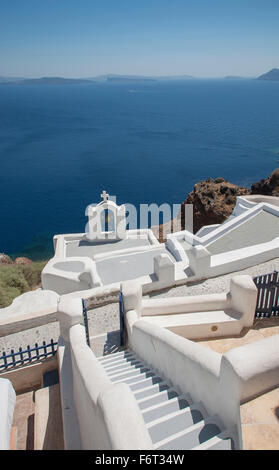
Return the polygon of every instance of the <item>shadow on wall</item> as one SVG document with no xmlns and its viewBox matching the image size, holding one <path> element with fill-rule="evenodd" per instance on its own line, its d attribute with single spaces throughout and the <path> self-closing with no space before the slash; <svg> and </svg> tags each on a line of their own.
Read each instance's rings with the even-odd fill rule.
<svg viewBox="0 0 279 470">
<path fill-rule="evenodd" d="M 109 332 L 107 335 L 107 339 L 104 345 L 103 355 L 111 354 L 115 352 L 119 351 L 121 345 L 120 330 L 116 330 L 118 331 Z"/>
<path fill-rule="evenodd" d="M 41 426 L 38 426 L 39 436 L 35 436 L 36 442 L 36 446 L 35 450 L 64 450 L 63 427 L 62 420 L 62 416 L 60 396 L 60 391 L 59 384 L 57 384 L 47 387 L 38 391 L 42 398 L 40 401 L 41 406 L 48 406 L 48 417 L 45 429 L 44 428 L 44 424 L 41 420 Z"/>
</svg>

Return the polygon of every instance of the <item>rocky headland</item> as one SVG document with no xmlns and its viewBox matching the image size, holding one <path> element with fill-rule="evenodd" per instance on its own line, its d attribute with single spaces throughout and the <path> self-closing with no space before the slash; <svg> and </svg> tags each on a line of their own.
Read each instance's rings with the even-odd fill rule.
<svg viewBox="0 0 279 470">
<path fill-rule="evenodd" d="M 250 195 L 257 194 L 275 196 L 279 197 L 279 168 L 276 168 L 270 176 L 252 184 L 251 187 L 242 187 L 227 181 L 224 177 L 210 178 L 195 184 L 193 189 L 182 203 L 180 212 L 177 217 L 169 222 L 158 227 L 152 227 L 153 232 L 160 242 L 166 241 L 166 234 L 185 229 L 185 205 L 189 204 L 193 204 L 193 230 L 195 234 L 202 226 L 223 223 L 233 212 L 236 202 L 237 196 Z"/>
<path fill-rule="evenodd" d="M 203 225 L 219 224 L 225 221 L 231 214 L 235 205 L 237 195 L 238 196 L 250 194 L 249 188 L 240 187 L 227 181 L 223 178 L 220 177 L 215 179 L 209 178 L 196 184 L 195 185 L 193 190 L 187 197 L 181 206 L 181 225 L 183 230 L 185 228 L 184 209 L 185 205 L 189 204 L 193 204 L 193 229 L 195 234 Z"/>
<path fill-rule="evenodd" d="M 266 73 L 258 77 L 258 80 L 273 81 L 279 81 L 279 70 L 278 68 L 274 68 L 272 69 Z"/>
<path fill-rule="evenodd" d="M 193 191 L 187 197 L 181 206 L 181 225 L 183 230 L 185 228 L 184 209 L 185 204 L 192 204 L 194 217 L 193 224 L 194 233 L 196 233 L 199 229 L 205 225 L 218 224 L 223 223 L 232 213 L 236 203 L 237 196 L 257 194 L 275 196 L 279 196 L 279 168 L 277 168 L 269 177 L 258 182 L 252 184 L 250 188 L 241 187 L 229 182 L 222 177 L 214 179 L 210 178 L 195 184 Z"/>
</svg>

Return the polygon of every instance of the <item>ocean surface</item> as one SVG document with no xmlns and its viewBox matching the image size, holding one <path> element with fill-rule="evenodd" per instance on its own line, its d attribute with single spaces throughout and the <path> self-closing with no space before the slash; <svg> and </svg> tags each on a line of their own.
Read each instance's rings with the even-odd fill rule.
<svg viewBox="0 0 279 470">
<path fill-rule="evenodd" d="M 0 252 L 29 256 L 34 259 L 43 259 L 52 255 L 52 236 L 59 233 L 83 232 L 86 223 L 85 210 L 88 204 L 99 202 L 102 189 L 117 197 L 117 203 L 130 203 L 139 207 L 139 203 L 180 204 L 198 181 L 210 177 L 224 177 L 233 183 L 246 186 L 268 176 L 279 164 L 279 83 L 251 80 L 191 80 L 183 82 L 99 83 L 89 85 L 39 86 L 0 85 Z"/>
</svg>

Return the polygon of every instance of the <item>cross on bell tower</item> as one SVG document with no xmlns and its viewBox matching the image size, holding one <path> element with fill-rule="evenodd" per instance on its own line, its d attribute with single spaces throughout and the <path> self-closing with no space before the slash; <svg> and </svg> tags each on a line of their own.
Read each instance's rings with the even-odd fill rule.
<svg viewBox="0 0 279 470">
<path fill-rule="evenodd" d="M 109 197 L 109 195 L 104 189 L 101 195 L 100 195 L 103 200 L 103 202 L 104 202 L 106 203 Z"/>
</svg>

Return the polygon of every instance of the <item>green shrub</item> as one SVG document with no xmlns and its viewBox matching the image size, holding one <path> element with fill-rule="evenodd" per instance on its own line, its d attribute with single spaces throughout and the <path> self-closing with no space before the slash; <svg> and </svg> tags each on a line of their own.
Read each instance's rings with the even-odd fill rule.
<svg viewBox="0 0 279 470">
<path fill-rule="evenodd" d="M 46 264 L 45 260 L 44 262 L 33 262 L 32 264 L 24 265 L 21 266 L 24 277 L 30 288 L 33 289 L 40 285 L 41 281 L 41 272 Z"/>
<path fill-rule="evenodd" d="M 26 292 L 34 289 L 40 286 L 41 280 L 41 272 L 47 261 L 43 262 L 34 262 L 28 265 L 17 265 L 13 264 L 7 265 L 0 265 L 0 309 L 10 305 L 14 298 Z"/>
</svg>

